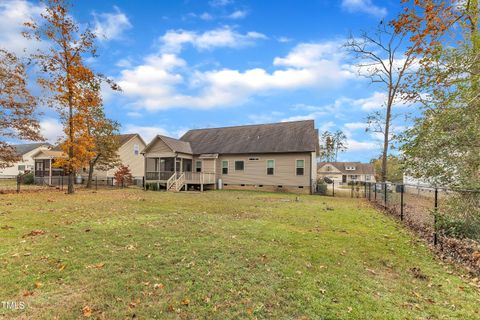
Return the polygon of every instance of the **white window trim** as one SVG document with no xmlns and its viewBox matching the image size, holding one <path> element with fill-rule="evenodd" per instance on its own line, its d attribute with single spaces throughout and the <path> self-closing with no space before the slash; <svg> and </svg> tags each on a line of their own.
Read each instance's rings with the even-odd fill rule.
<svg viewBox="0 0 480 320">
<path fill-rule="evenodd" d="M 245 160 L 234 160 L 234 172 L 245 172 Z M 236 162 L 243 162 L 243 170 L 237 170 L 236 167 Z"/>
<path fill-rule="evenodd" d="M 266 162 L 266 175 L 269 176 L 275 176 L 276 174 L 276 166 L 275 159 L 267 159 Z M 269 175 L 268 172 L 268 161 L 273 161 L 273 175 Z"/>
<path fill-rule="evenodd" d="M 305 167 L 306 163 L 305 159 L 295 159 L 295 176 L 305 176 Z M 301 167 L 297 167 L 297 161 L 303 161 L 303 173 L 302 175 L 298 175 L 297 173 L 297 169 Z"/>
<path fill-rule="evenodd" d="M 195 173 L 198 173 L 197 168 L 197 162 L 200 162 L 201 163 L 200 172 L 203 172 L 203 160 L 199 159 L 195 160 L 195 165 L 194 167 Z"/>
<path fill-rule="evenodd" d="M 222 160 L 221 163 L 221 174 L 224 175 L 228 175 L 230 170 L 229 165 L 229 160 Z M 227 174 L 224 174 L 223 171 L 223 167 L 224 169 L 223 164 L 225 161 L 227 164 Z"/>
</svg>

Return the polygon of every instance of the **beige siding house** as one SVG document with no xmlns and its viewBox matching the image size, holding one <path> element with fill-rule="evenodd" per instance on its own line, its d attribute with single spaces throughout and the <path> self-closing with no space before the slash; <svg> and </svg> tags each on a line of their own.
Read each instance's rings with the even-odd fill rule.
<svg viewBox="0 0 480 320">
<path fill-rule="evenodd" d="M 201 188 L 250 189 L 310 193 L 315 184 L 317 173 L 316 160 L 318 149 L 318 132 L 314 126 L 314 120 L 292 122 L 190 130 L 179 139 L 175 139 L 159 135 L 152 140 L 143 151 L 146 163 L 145 178 L 147 188 L 153 184 L 171 190 L 183 190 L 196 187 Z"/>
<path fill-rule="evenodd" d="M 320 162 L 318 165 L 318 178 L 321 179 L 327 178 L 333 181 L 337 184 L 347 184 L 350 182 L 375 182 L 375 170 L 373 164 L 368 163 L 352 162 Z"/>
<path fill-rule="evenodd" d="M 141 153 L 141 151 L 145 148 L 146 144 L 139 134 L 122 134 L 118 136 L 120 146 L 118 150 L 118 153 L 121 163 L 129 167 L 133 177 L 138 180 L 142 180 L 144 175 L 145 168 L 144 165 L 144 159 Z M 100 179 L 112 178 L 117 169 L 116 167 L 107 171 L 94 169 L 94 175 Z M 82 173 L 82 175 L 88 175 L 88 168 L 85 168 Z"/>
<path fill-rule="evenodd" d="M 11 166 L 4 168 L 0 168 L 0 178 L 11 178 L 15 177 L 20 174 L 34 171 L 34 160 L 32 156 L 41 150 L 47 150 L 52 146 L 48 143 L 31 143 L 29 144 L 24 144 L 12 145 L 20 159 Z"/>
<path fill-rule="evenodd" d="M 117 136 L 119 140 L 119 146 L 118 153 L 121 163 L 129 167 L 134 178 L 138 184 L 142 183 L 145 167 L 144 158 L 140 152 L 145 148 L 146 144 L 139 134 L 122 134 Z M 32 157 L 35 163 L 35 181 L 38 183 L 54 185 L 65 183 L 63 176 L 65 176 L 64 169 L 55 167 L 55 161 L 66 155 L 57 147 L 51 150 L 38 150 Z M 95 169 L 93 174 L 96 179 L 106 183 L 111 182 L 117 167 L 109 170 L 101 170 Z M 88 175 L 88 168 L 84 168 L 79 174 L 84 180 Z"/>
</svg>

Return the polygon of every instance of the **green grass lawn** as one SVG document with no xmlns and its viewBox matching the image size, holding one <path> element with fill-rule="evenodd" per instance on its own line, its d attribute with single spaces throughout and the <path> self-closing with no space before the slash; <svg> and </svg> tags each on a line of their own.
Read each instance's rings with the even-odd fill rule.
<svg viewBox="0 0 480 320">
<path fill-rule="evenodd" d="M 25 310 L 9 310 L 0 304 L 0 317 L 32 319 L 71 319 L 87 317 L 105 319 L 232 319 L 247 318 L 292 319 L 478 319 L 480 315 L 480 293 L 478 288 L 460 275 L 463 270 L 441 264 L 425 246 L 397 223 L 358 199 L 299 196 L 277 193 L 218 191 L 199 193 L 144 192 L 140 190 L 101 190 L 97 192 L 81 191 L 71 197 L 59 191 L 0 195 L 0 301 L 25 302 Z"/>
</svg>

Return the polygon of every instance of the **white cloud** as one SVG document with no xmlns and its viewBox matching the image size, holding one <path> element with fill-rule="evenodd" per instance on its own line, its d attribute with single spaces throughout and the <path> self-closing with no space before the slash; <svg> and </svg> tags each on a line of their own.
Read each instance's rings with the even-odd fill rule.
<svg viewBox="0 0 480 320">
<path fill-rule="evenodd" d="M 210 6 L 215 7 L 224 7 L 228 5 L 233 4 L 234 1 L 232 0 L 210 0 L 209 3 Z"/>
<path fill-rule="evenodd" d="M 292 41 L 292 39 L 288 37 L 282 36 L 281 36 L 277 38 L 277 41 L 281 43 L 287 43 Z"/>
<path fill-rule="evenodd" d="M 379 92 L 374 92 L 370 97 L 357 99 L 352 102 L 353 105 L 361 107 L 362 110 L 368 112 L 381 109 L 385 104 L 387 97 L 385 93 Z"/>
<path fill-rule="evenodd" d="M 199 18 L 206 21 L 213 20 L 214 17 L 209 13 L 205 12 L 201 14 L 200 13 Z"/>
<path fill-rule="evenodd" d="M 40 13 L 44 11 L 44 5 L 37 5 L 24 0 L 4 0 L 0 2 L 0 47 L 17 54 L 21 55 L 24 49 L 31 53 L 34 49 L 39 48 L 41 44 L 32 40 L 27 39 L 20 34 L 24 29 L 23 25 L 25 22 L 39 19 Z"/>
<path fill-rule="evenodd" d="M 381 146 L 381 145 L 375 142 L 371 141 L 360 141 L 353 139 L 349 138 L 351 139 L 347 139 L 347 151 L 366 151 L 379 150 Z"/>
<path fill-rule="evenodd" d="M 63 125 L 60 123 L 58 119 L 52 118 L 46 118 L 40 121 L 40 131 L 42 135 L 48 142 L 52 144 L 56 144 L 59 140 L 60 139 L 64 137 Z"/>
<path fill-rule="evenodd" d="M 108 13 L 93 13 L 94 19 L 94 32 L 97 36 L 100 41 L 117 40 L 122 38 L 124 31 L 131 28 L 132 26 L 128 18 L 118 7 L 114 6 L 114 12 Z"/>
<path fill-rule="evenodd" d="M 365 13 L 369 14 L 378 18 L 384 18 L 388 12 L 386 8 L 375 5 L 372 0 L 342 0 L 341 6 L 345 10 L 349 12 L 358 12 Z"/>
<path fill-rule="evenodd" d="M 181 30 L 169 30 L 160 38 L 163 52 L 170 52 L 177 53 L 181 51 L 185 45 L 189 44 L 199 50 L 209 50 L 220 47 L 237 48 L 248 46 L 253 44 L 255 40 L 267 39 L 266 35 L 252 31 L 245 34 L 239 33 L 229 27 L 221 27 L 221 28 L 210 30 L 203 33 L 199 33 L 194 31 Z"/>
<path fill-rule="evenodd" d="M 361 122 L 354 122 L 350 123 L 345 123 L 344 126 L 346 128 L 353 131 L 354 130 L 365 130 L 367 127 L 367 123 Z"/>
<path fill-rule="evenodd" d="M 227 18 L 232 19 L 240 19 L 244 18 L 248 15 L 248 11 L 244 10 L 236 10 L 227 16 Z"/>
<path fill-rule="evenodd" d="M 243 104 L 256 95 L 266 94 L 275 90 L 293 90 L 307 88 L 331 88 L 339 85 L 350 79 L 354 79 L 355 75 L 343 63 L 344 54 L 339 50 L 339 44 L 332 42 L 313 44 L 301 44 L 296 47 L 285 57 L 275 57 L 272 72 L 262 68 L 247 69 L 243 71 L 227 68 L 204 71 L 189 68 L 186 62 L 173 53 L 165 53 L 147 56 L 141 65 L 123 70 L 117 82 L 123 90 L 123 94 L 131 99 L 135 99 L 134 107 L 147 109 L 151 111 L 179 107 L 205 109 Z M 170 38 L 171 43 L 179 44 L 192 41 L 190 33 L 175 33 L 175 41 Z M 258 37 L 249 33 L 250 37 Z"/>
</svg>

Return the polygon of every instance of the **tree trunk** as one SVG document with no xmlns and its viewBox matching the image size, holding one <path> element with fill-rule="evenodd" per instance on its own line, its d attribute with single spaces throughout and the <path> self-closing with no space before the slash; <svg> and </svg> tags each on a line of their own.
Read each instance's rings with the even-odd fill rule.
<svg viewBox="0 0 480 320">
<path fill-rule="evenodd" d="M 382 156 L 381 182 L 386 182 L 387 180 L 387 173 L 388 175 L 387 168 L 388 153 L 389 141 L 389 131 L 390 127 L 391 111 L 393 100 L 394 99 L 389 98 L 387 105 L 385 124 L 384 136 L 384 140 Z"/>
<path fill-rule="evenodd" d="M 69 135 L 70 143 L 68 151 L 69 161 L 68 170 L 69 168 L 69 177 L 67 193 L 69 194 L 73 194 L 75 190 L 74 189 L 74 183 L 75 173 L 72 164 L 72 158 L 74 157 L 73 142 L 74 138 L 73 129 L 73 108 L 72 93 L 70 89 L 69 91 L 69 95 L 68 99 L 69 105 Z"/>
<path fill-rule="evenodd" d="M 89 164 L 88 180 L 87 181 L 86 188 L 91 188 L 92 186 L 92 181 L 94 168 L 99 158 L 98 156 L 93 159 L 95 160 L 90 161 Z"/>
</svg>

